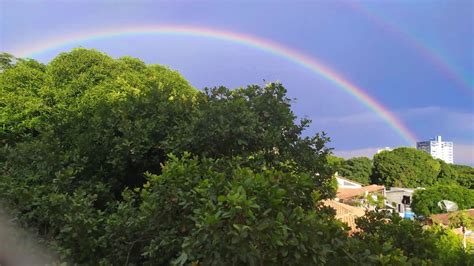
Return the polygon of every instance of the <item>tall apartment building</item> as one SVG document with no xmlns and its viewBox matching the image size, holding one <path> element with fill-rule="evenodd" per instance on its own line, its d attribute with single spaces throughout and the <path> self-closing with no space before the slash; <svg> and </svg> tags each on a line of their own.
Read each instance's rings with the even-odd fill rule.
<svg viewBox="0 0 474 266">
<path fill-rule="evenodd" d="M 432 155 L 432 157 L 443 160 L 447 163 L 453 163 L 453 142 L 449 142 L 443 141 L 442 140 L 441 136 L 437 136 L 437 138 L 427 141 L 417 142 L 417 148 L 418 150 L 422 150 Z"/>
</svg>

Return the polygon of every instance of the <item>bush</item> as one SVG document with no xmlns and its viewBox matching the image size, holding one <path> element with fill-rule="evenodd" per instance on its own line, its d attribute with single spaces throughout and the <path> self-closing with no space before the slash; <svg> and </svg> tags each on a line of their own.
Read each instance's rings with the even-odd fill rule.
<svg viewBox="0 0 474 266">
<path fill-rule="evenodd" d="M 434 214 L 445 212 L 438 206 L 438 202 L 442 200 L 449 200 L 455 202 L 458 206 L 460 210 L 472 208 L 474 207 L 474 191 L 461 186 L 456 184 L 438 184 L 431 187 L 424 189 L 416 190 L 413 196 L 413 201 L 411 206 L 414 212 L 418 215 L 428 216 Z"/>
</svg>

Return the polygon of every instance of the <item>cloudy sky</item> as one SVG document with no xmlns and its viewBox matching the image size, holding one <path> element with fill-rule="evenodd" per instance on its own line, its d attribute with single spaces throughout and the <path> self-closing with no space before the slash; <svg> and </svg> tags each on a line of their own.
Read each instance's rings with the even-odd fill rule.
<svg viewBox="0 0 474 266">
<path fill-rule="evenodd" d="M 123 28 L 161 25 L 190 26 L 248 35 L 271 41 L 315 60 L 359 88 L 398 118 L 417 139 L 426 140 L 438 135 L 455 142 L 455 162 L 474 165 L 474 5 L 470 0 L 374 1 L 120 1 L 81 1 L 1 0 L 0 5 L 0 50 L 19 55 L 26 50 L 34 50 L 35 46 L 66 36 L 86 36 L 90 32 L 112 30 L 116 32 Z M 308 134 L 325 130 L 329 135 L 336 154 L 347 157 L 373 154 L 378 148 L 415 145 L 407 142 L 386 121 L 360 101 L 323 76 L 283 57 L 240 43 L 199 36 L 160 34 L 117 35 L 104 38 L 80 39 L 29 56 L 46 63 L 60 52 L 76 47 L 97 48 L 115 57 L 126 55 L 138 57 L 148 63 L 161 63 L 179 71 L 198 89 L 220 85 L 236 87 L 278 80 L 285 85 L 291 98 L 295 98 L 294 109 L 299 116 L 312 119 L 313 123 Z"/>
</svg>

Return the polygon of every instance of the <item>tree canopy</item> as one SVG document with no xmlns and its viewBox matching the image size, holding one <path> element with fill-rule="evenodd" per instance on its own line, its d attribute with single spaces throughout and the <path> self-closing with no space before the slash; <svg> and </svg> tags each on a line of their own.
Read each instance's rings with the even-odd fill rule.
<svg viewBox="0 0 474 266">
<path fill-rule="evenodd" d="M 384 214 L 370 214 L 358 222 L 362 231 L 355 237 L 349 237 L 347 226 L 335 219 L 333 209 L 323 206 L 321 201 L 335 196 L 334 171 L 327 145 L 329 138 L 323 133 L 307 136 L 302 134 L 311 122 L 305 119 L 299 120 L 291 109 L 291 102 L 282 83 L 270 83 L 263 86 L 253 85 L 232 90 L 223 86 L 197 91 L 177 72 L 159 65 L 148 65 L 137 59 L 129 57 L 115 59 L 96 50 L 75 49 L 59 55 L 46 65 L 30 59 L 20 59 L 4 54 L 0 57 L 0 199 L 15 223 L 36 233 L 40 242 L 58 254 L 57 260 L 73 264 L 178 265 L 264 265 L 273 264 L 296 265 L 321 265 L 333 263 L 340 265 L 366 265 L 394 263 L 405 265 L 416 263 L 435 264 L 443 261 L 436 249 L 441 239 L 423 230 L 417 222 L 406 221 L 408 230 L 395 230 L 401 222 Z M 366 179 L 368 160 L 353 159 L 346 169 Z M 366 239 L 378 239 L 381 234 L 392 241 L 382 247 L 366 243 Z M 417 245 L 402 246 L 403 239 L 413 240 L 413 235 L 422 237 Z M 391 221 L 386 232 L 378 231 L 384 221 Z M 386 179 L 384 171 L 377 171 L 381 181 Z M 378 159 L 376 165 L 392 165 Z"/>
<path fill-rule="evenodd" d="M 351 158 L 342 162 L 337 170 L 340 175 L 346 177 L 350 179 L 358 182 L 364 185 L 367 185 L 371 183 L 372 167 L 373 169 L 372 162 L 369 158 L 365 157 L 354 157 L 356 158 Z"/>
<path fill-rule="evenodd" d="M 456 182 L 465 187 L 470 189 L 474 189 L 474 168 L 469 166 L 463 165 L 451 165 L 451 167 L 456 173 Z"/>
<path fill-rule="evenodd" d="M 438 175 L 441 169 L 441 165 L 439 161 L 433 158 L 425 152 L 411 148 L 398 148 L 391 151 L 384 151 L 375 155 L 373 161 L 374 166 L 373 175 L 374 182 L 385 185 L 389 187 L 406 187 L 413 188 L 433 185 L 437 181 Z"/>
<path fill-rule="evenodd" d="M 419 215 L 428 216 L 432 214 L 441 213 L 444 211 L 438 206 L 438 202 L 442 200 L 447 200 L 455 202 L 458 206 L 460 210 L 474 208 L 474 190 L 471 190 L 456 184 L 452 183 L 453 184 L 437 184 L 431 187 L 424 189 L 420 189 L 415 191 L 413 195 L 413 200 L 411 206 L 414 212 Z"/>
</svg>

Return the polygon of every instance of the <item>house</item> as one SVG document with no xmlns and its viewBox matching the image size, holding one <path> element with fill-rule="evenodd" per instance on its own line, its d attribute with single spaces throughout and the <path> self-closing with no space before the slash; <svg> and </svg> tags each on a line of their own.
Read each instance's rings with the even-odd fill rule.
<svg viewBox="0 0 474 266">
<path fill-rule="evenodd" d="M 352 233 L 356 231 L 357 231 L 356 222 L 355 223 L 356 218 L 360 217 L 365 215 L 365 211 L 364 209 L 360 207 L 356 207 L 352 206 L 332 200 L 325 200 L 323 203 L 324 205 L 332 208 L 335 209 L 336 213 L 335 218 L 345 223 L 351 228 L 350 232 Z"/>
<path fill-rule="evenodd" d="M 363 185 L 359 183 L 345 178 L 341 176 L 338 176 L 336 172 L 336 179 L 338 184 L 338 188 L 361 188 Z"/>
<path fill-rule="evenodd" d="M 338 187 L 336 197 L 336 201 L 347 204 L 351 205 L 360 206 L 365 206 L 369 209 L 373 209 L 373 206 L 370 206 L 369 202 L 371 201 L 366 198 L 370 195 L 372 200 L 376 202 L 378 199 L 378 195 L 384 196 L 385 192 L 385 186 L 373 185 L 364 186 L 357 182 L 339 176 L 335 176 L 338 183 Z"/>
<path fill-rule="evenodd" d="M 457 212 L 450 212 L 452 213 L 447 213 L 435 214 L 431 215 L 428 220 L 428 223 L 434 223 L 441 224 L 445 226 L 450 226 L 449 215 Z M 473 223 L 472 226 L 474 226 L 474 209 L 467 209 L 469 210 L 463 210 L 473 219 Z"/>
<path fill-rule="evenodd" d="M 410 207 L 412 200 L 412 195 L 416 189 L 407 188 L 391 187 L 390 189 L 385 191 L 386 207 L 389 208 L 398 213 L 403 217 L 407 217 L 412 216 L 412 212 Z"/>
</svg>

